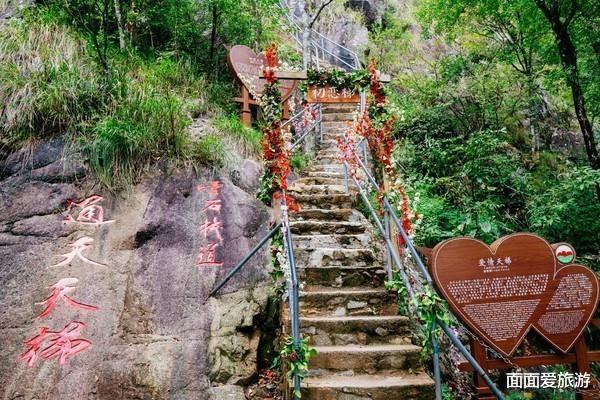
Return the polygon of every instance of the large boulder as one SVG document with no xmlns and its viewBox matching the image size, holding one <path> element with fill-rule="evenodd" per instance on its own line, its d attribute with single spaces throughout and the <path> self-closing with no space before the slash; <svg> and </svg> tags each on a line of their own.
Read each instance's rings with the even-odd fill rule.
<svg viewBox="0 0 600 400">
<path fill-rule="evenodd" d="M 0 165 L 0 257 L 0 347 L 0 399 L 202 399 L 208 396 L 215 399 L 240 398 L 241 387 L 256 374 L 256 349 L 260 332 L 254 324 L 265 307 L 269 285 L 267 248 L 261 251 L 214 297 L 209 296 L 211 290 L 267 231 L 270 213 L 259 201 L 229 181 L 229 173 L 210 175 L 207 170 L 197 175 L 190 168 L 161 173 L 147 179 L 121 196 L 100 189 L 85 177 L 85 168 L 76 154 L 66 154 L 61 142 L 50 142 L 37 147 L 26 157 L 21 153 L 9 156 Z M 53 292 L 51 286 L 61 282 L 66 298 L 61 296 L 46 317 L 38 318 L 48 303 L 40 304 Z M 100 194 L 104 199 L 92 205 L 90 214 L 80 213 L 81 207 L 75 205 L 67 212 L 69 202 L 88 198 Z M 50 341 L 59 335 L 41 331 L 42 326 L 56 333 L 67 327 L 71 332 L 71 350 Z M 52 268 L 77 248 L 85 259 L 76 255 L 72 261 Z M 39 349 L 23 342 L 37 336 L 44 339 Z M 29 349 L 38 355 L 35 360 L 19 358 Z M 64 222 L 69 214 L 76 222 Z M 61 350 L 64 364 L 60 364 Z"/>
</svg>

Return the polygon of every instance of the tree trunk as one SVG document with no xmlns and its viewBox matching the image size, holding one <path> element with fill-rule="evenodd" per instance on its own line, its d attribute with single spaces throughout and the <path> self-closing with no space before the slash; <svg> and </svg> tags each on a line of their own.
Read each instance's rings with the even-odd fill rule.
<svg viewBox="0 0 600 400">
<path fill-rule="evenodd" d="M 120 7 L 120 0 L 114 0 L 114 4 L 115 14 L 117 22 L 119 38 L 119 45 L 121 50 L 125 49 L 125 39 L 124 30 L 122 22 L 122 17 Z"/>
<path fill-rule="evenodd" d="M 304 10 L 303 21 L 302 42 L 303 64 L 304 70 L 307 70 L 311 63 L 311 55 L 310 42 L 311 30 L 309 26 L 310 24 L 310 17 L 307 10 Z"/>
<path fill-rule="evenodd" d="M 213 69 L 213 63 L 215 55 L 216 46 L 217 28 L 218 16 L 218 12 L 217 5 L 213 3 L 212 10 L 212 21 L 211 38 L 209 54 L 209 69 Z"/>
<path fill-rule="evenodd" d="M 580 82 L 578 71 L 576 49 L 570 37 L 567 26 L 561 20 L 559 15 L 553 14 L 547 7 L 541 8 L 550 23 L 555 35 L 561 61 L 567 76 L 567 81 L 571 89 L 576 116 L 584 139 L 585 148 L 590 165 L 595 169 L 600 169 L 600 160 L 594 137 L 592 126 L 587 116 L 584 97 Z M 539 0 L 535 2 L 540 6 Z"/>
</svg>

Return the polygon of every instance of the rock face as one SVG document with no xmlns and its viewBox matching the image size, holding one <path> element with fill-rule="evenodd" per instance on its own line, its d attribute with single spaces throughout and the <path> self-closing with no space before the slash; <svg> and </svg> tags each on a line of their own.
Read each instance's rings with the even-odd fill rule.
<svg viewBox="0 0 600 400">
<path fill-rule="evenodd" d="M 258 253 L 215 297 L 209 298 L 210 291 L 267 231 L 270 214 L 254 197 L 232 183 L 227 175 L 195 175 L 191 170 L 178 170 L 148 178 L 122 197 L 101 190 L 85 177 L 86 170 L 76 154 L 69 154 L 59 139 L 40 144 L 33 151 L 14 154 L 0 162 L 0 342 L 0 399 L 243 399 L 241 386 L 256 374 L 256 349 L 260 335 L 253 323 L 265 307 L 270 279 L 266 267 L 269 263 L 266 249 Z M 68 200 L 88 199 L 98 194 L 104 199 L 72 205 L 68 213 Z M 52 302 L 41 303 L 53 293 L 56 301 L 43 318 L 38 317 Z M 74 259 L 54 267 L 68 254 L 74 254 Z M 23 342 L 36 337 L 43 343 L 39 344 Z M 64 223 L 69 214 L 75 221 Z"/>
</svg>

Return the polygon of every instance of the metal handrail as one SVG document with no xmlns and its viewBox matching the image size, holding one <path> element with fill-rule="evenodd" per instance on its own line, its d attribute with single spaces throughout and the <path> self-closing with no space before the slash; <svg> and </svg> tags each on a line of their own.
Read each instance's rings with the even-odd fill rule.
<svg viewBox="0 0 600 400">
<path fill-rule="evenodd" d="M 314 48 L 318 63 L 319 57 L 319 49 L 322 53 L 326 53 L 342 63 L 347 67 L 351 69 L 359 69 L 361 65 L 358 55 L 353 51 L 347 47 L 336 42 L 314 29 L 310 28 L 310 37 L 316 37 L 320 39 L 322 44 L 315 40 L 311 40 L 308 46 L 312 45 Z M 290 3 L 286 0 L 280 0 L 279 5 L 284 10 L 285 16 L 291 26 L 295 31 L 293 34 L 294 38 L 299 45 L 302 46 L 302 33 L 304 29 L 301 26 L 297 21 L 295 16 L 290 11 Z M 322 43 L 324 40 L 341 51 L 339 52 L 348 54 L 353 61 L 353 64 L 349 63 L 345 60 L 332 52 Z"/>
<path fill-rule="evenodd" d="M 287 255 L 287 263 L 289 267 L 289 273 L 287 282 L 288 296 L 288 300 L 290 315 L 291 335 L 294 341 L 294 345 L 298 346 L 301 340 L 300 333 L 299 308 L 299 285 L 297 275 L 295 259 L 291 232 L 288 213 L 288 207 L 285 194 L 282 197 L 281 218 L 284 236 L 284 245 Z M 296 372 L 293 377 L 294 392 L 300 391 L 300 378 Z"/>
<path fill-rule="evenodd" d="M 290 151 L 292 150 L 302 142 L 318 125 L 320 131 L 321 131 L 322 113 L 320 105 L 317 109 L 319 113 L 319 115 L 313 124 L 306 131 L 306 132 L 301 135 L 290 147 Z"/>
<path fill-rule="evenodd" d="M 273 237 L 281 227 L 282 223 L 278 222 L 272 230 L 260 240 L 258 244 L 246 254 L 244 258 L 233 268 L 229 271 L 225 278 L 212 290 L 209 296 L 210 297 L 216 294 L 252 257 L 253 255 L 257 253 L 260 248 L 265 245 L 267 241 Z"/>
<path fill-rule="evenodd" d="M 277 232 L 282 226 L 282 222 L 278 222 L 271 231 L 266 234 L 244 257 L 235 267 L 230 270 L 222 281 L 213 289 L 209 295 L 209 297 L 213 296 L 221 289 L 222 289 L 233 276 L 246 265 L 246 264 Z M 318 126 L 320 134 L 322 135 L 321 126 L 320 126 L 322 119 L 322 114 L 320 105 L 312 104 L 309 107 L 317 110 L 319 114 L 317 119 L 303 135 L 291 145 L 290 150 L 294 148 L 299 144 Z M 295 114 L 281 125 L 281 128 L 303 116 L 307 109 L 304 109 Z"/>
<path fill-rule="evenodd" d="M 408 278 L 403 268 L 398 255 L 391 242 L 386 230 L 380 220 L 366 193 L 366 191 L 354 175 L 350 175 L 358 189 L 360 194 L 376 224 L 386 242 L 386 247 L 392 260 L 396 265 L 409 295 L 413 300 L 415 295 Z M 479 374 L 484 380 L 496 398 L 500 400 L 504 400 L 504 396 L 489 376 L 462 343 L 455 333 L 442 321 L 436 318 L 432 326 L 432 330 L 438 324 L 442 330 L 448 337 L 452 343 L 472 366 L 475 372 Z M 428 285 L 433 288 L 433 283 L 431 278 L 411 239 L 406 233 L 389 201 L 388 197 L 384 193 L 383 198 L 385 210 L 391 215 L 394 222 L 416 262 Z M 436 339 L 432 336 L 433 357 L 434 371 L 434 378 L 436 386 L 436 400 L 441 400 L 442 396 L 440 364 L 439 359 L 439 347 Z M 360 158 L 355 148 L 352 152 L 362 170 L 365 174 L 371 184 L 379 190 L 379 186 L 376 180 L 368 170 L 365 164 Z M 347 171 L 351 169 L 347 161 L 343 161 L 347 180 Z M 386 265 L 386 270 L 391 270 L 391 266 Z M 358 144 L 364 144 L 362 140 Z"/>
<path fill-rule="evenodd" d="M 284 192 L 282 197 L 281 216 L 281 220 L 284 236 L 284 245 L 287 256 L 287 262 L 289 266 L 289 277 L 287 284 L 288 299 L 290 315 L 291 335 L 296 346 L 300 345 L 301 341 L 300 328 L 299 305 L 299 288 L 292 236 L 289 219 L 287 197 Z M 322 129 L 321 125 L 322 119 L 322 110 L 320 105 L 315 105 L 316 110 L 318 110 L 318 116 L 314 123 L 290 146 L 290 151 L 303 142 L 310 133 L 317 132 L 316 128 L 318 125 L 319 138 L 322 138 Z M 300 392 L 300 377 L 296 372 L 293 377 L 294 392 Z M 295 115 L 302 114 L 307 111 L 304 109 Z"/>
</svg>

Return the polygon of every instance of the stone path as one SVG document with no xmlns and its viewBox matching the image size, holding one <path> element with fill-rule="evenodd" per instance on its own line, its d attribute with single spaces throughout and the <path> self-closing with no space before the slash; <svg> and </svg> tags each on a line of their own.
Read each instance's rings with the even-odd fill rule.
<svg viewBox="0 0 600 400">
<path fill-rule="evenodd" d="M 295 214 L 290 224 L 293 236 L 299 277 L 302 282 L 300 297 L 300 323 L 303 336 L 310 337 L 311 344 L 319 353 L 311 359 L 309 376 L 303 380 L 303 399 L 334 400 L 353 400 L 434 399 L 433 382 L 424 371 L 419 358 L 420 348 L 411 343 L 407 317 L 397 315 L 396 297 L 383 287 L 386 276 L 383 260 L 383 248 L 371 224 L 353 206 L 354 193 L 345 193 L 343 168 L 338 160 L 336 137 L 344 132 L 352 118 L 353 109 L 345 105 L 328 105 L 323 110 L 323 142 L 318 150 L 315 162 L 307 172 L 291 186 L 290 192 L 302 207 L 301 211 Z"/>
</svg>

